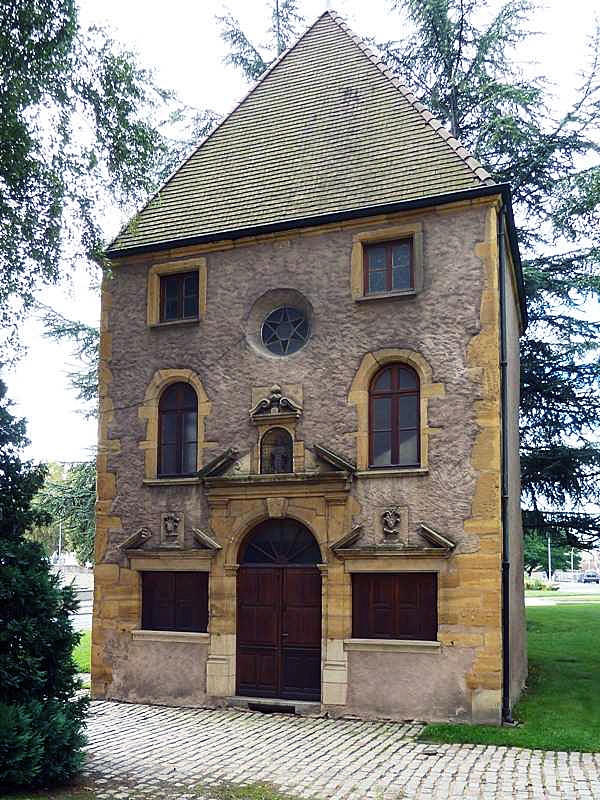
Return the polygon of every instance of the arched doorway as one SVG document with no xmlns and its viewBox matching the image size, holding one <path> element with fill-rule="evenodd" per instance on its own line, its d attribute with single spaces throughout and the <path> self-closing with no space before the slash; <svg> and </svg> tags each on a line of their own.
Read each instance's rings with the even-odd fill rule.
<svg viewBox="0 0 600 800">
<path fill-rule="evenodd" d="M 245 696 L 305 700 L 320 700 L 321 638 L 321 575 L 316 565 L 321 559 L 319 545 L 307 528 L 294 519 L 268 519 L 254 528 L 241 545 L 237 583 L 237 694 Z"/>
</svg>

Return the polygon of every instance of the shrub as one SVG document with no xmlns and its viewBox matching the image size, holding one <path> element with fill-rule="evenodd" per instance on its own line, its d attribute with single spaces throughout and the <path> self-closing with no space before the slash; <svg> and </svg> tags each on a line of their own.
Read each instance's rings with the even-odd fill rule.
<svg viewBox="0 0 600 800">
<path fill-rule="evenodd" d="M 548 583 L 538 578 L 530 577 L 526 576 L 524 582 L 524 587 L 526 590 L 545 591 L 558 591 L 560 587 L 555 583 Z"/>
<path fill-rule="evenodd" d="M 3 401 L 4 387 L 0 380 L 0 785 L 4 788 L 20 788 L 42 786 L 64 782 L 74 775 L 82 764 L 84 737 L 82 731 L 88 700 L 75 697 L 79 686 L 71 653 L 79 638 L 70 621 L 70 615 L 78 605 L 71 586 L 61 588 L 57 577 L 49 573 L 49 563 L 39 544 L 25 539 L 23 533 L 33 519 L 30 502 L 44 480 L 44 470 L 20 460 L 18 449 L 25 443 L 23 423 L 13 418 Z"/>
</svg>

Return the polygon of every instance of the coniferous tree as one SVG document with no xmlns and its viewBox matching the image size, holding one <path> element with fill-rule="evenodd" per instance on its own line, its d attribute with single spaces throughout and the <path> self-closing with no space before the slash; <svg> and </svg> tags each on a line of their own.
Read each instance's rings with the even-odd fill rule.
<svg viewBox="0 0 600 800">
<path fill-rule="evenodd" d="M 80 636 L 73 631 L 69 617 L 78 607 L 72 587 L 60 588 L 57 577 L 50 574 L 48 561 L 40 544 L 26 539 L 23 534 L 28 527 L 47 522 L 45 515 L 31 507 L 32 498 L 44 482 L 45 468 L 22 460 L 20 451 L 26 443 L 24 422 L 15 418 L 10 412 L 4 384 L 0 381 L 0 786 L 7 789 L 44 786 L 67 781 L 77 772 L 83 761 L 83 726 L 87 699 L 75 697 L 78 684 L 72 651 Z"/>
<path fill-rule="evenodd" d="M 101 263 L 104 242 L 100 224 L 108 202 L 117 203 L 129 217 L 137 204 L 146 199 L 186 151 L 189 142 L 177 143 L 164 133 L 178 121 L 185 130 L 191 125 L 198 136 L 214 124 L 214 112 L 193 113 L 175 103 L 171 94 L 156 87 L 150 72 L 140 67 L 132 53 L 118 46 L 105 30 L 95 27 L 85 30 L 79 24 L 75 0 L 46 0 L 40 4 L 25 0 L 0 3 L 0 141 L 0 220 L 3 234 L 0 243 L 0 336 L 5 342 L 17 343 L 19 323 L 33 304 L 39 285 L 56 282 L 71 267 L 82 262 Z"/>
<path fill-rule="evenodd" d="M 501 5 L 484 0 L 399 0 L 392 5 L 409 24 L 410 35 L 381 45 L 384 56 L 421 100 L 486 167 L 498 181 L 511 183 L 524 265 L 529 327 L 522 341 L 521 456 L 525 530 L 550 530 L 559 541 L 590 547 L 600 539 L 600 515 L 588 512 L 590 505 L 600 501 L 600 448 L 595 440 L 600 422 L 600 322 L 593 317 L 600 289 L 600 173 L 597 132 L 600 115 L 600 59 L 598 30 L 590 39 L 588 63 L 579 90 L 567 110 L 558 116 L 550 113 L 551 96 L 544 78 L 523 78 L 511 61 L 515 46 L 530 36 L 526 24 L 534 6 L 529 0 L 509 0 Z"/>
<path fill-rule="evenodd" d="M 229 13 L 217 18 L 221 26 L 221 37 L 229 46 L 230 50 L 225 59 L 226 63 L 241 69 L 247 80 L 252 81 L 257 80 L 276 58 L 290 46 L 298 35 L 303 19 L 298 10 L 298 0 L 269 0 L 271 23 L 268 29 L 268 41 L 262 46 L 254 45 L 242 28 L 237 18 Z"/>
<path fill-rule="evenodd" d="M 94 563 L 95 510 L 96 492 L 96 463 L 94 458 L 88 461 L 74 463 L 69 466 L 64 475 L 53 479 L 47 479 L 34 499 L 34 506 L 44 509 L 54 523 L 54 528 L 60 523 L 62 528 L 64 547 L 73 550 L 80 564 Z"/>
</svg>

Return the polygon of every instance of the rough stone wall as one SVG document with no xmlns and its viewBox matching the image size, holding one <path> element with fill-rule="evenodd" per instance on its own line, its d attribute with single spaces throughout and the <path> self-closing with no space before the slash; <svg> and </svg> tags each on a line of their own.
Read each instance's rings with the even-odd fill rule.
<svg viewBox="0 0 600 800">
<path fill-rule="evenodd" d="M 354 456 L 355 410 L 346 402 L 350 385 L 364 353 L 386 347 L 419 351 L 433 368 L 435 380 L 444 384 L 447 397 L 430 401 L 430 425 L 440 429 L 430 440 L 430 475 L 402 480 L 402 493 L 418 515 L 461 540 L 463 519 L 468 516 L 475 476 L 469 458 L 476 430 L 473 402 L 479 390 L 467 363 L 467 345 L 479 328 L 479 311 L 483 280 L 480 258 L 473 251 L 484 234 L 485 207 L 475 206 L 455 214 L 423 213 L 424 234 L 425 287 L 418 296 L 355 304 L 350 295 L 350 257 L 353 229 L 265 242 L 208 253 L 208 293 L 206 317 L 200 324 L 149 329 L 145 317 L 147 263 L 116 266 L 111 288 L 112 377 L 111 401 L 119 409 L 109 434 L 120 441 L 120 451 L 110 461 L 118 473 L 118 496 L 114 509 L 128 531 L 137 525 L 156 526 L 157 509 L 176 499 L 190 506 L 191 524 L 207 522 L 202 492 L 188 487 L 142 488 L 144 421 L 138 417 L 138 406 L 156 370 L 170 368 L 193 369 L 200 377 L 214 409 L 206 421 L 207 459 L 232 445 L 247 453 L 255 443 L 255 430 L 248 420 L 252 386 L 301 382 L 304 393 L 304 412 L 299 425 L 299 437 L 308 445 L 322 443 L 353 460 Z M 254 304 L 268 288 L 294 288 L 306 296 L 314 309 L 312 338 L 306 347 L 289 358 L 268 357 L 248 345 L 243 325 Z"/>
<path fill-rule="evenodd" d="M 409 507 L 409 529 L 414 532 L 420 522 L 426 522 L 458 543 L 440 584 L 440 641 L 457 651 L 446 662 L 470 666 L 442 701 L 436 717 L 452 717 L 459 705 L 471 718 L 497 722 L 501 682 L 500 599 L 499 445 L 497 258 L 495 249 L 495 206 L 480 201 L 456 206 L 237 243 L 133 259 L 116 264 L 104 297 L 101 402 L 105 412 L 100 424 L 99 526 L 96 579 L 99 590 L 95 610 L 93 688 L 97 696 L 114 692 L 110 684 L 122 685 L 130 630 L 139 625 L 139 587 L 118 545 L 142 524 L 155 530 L 164 510 L 185 510 L 187 529 L 208 526 L 208 509 L 202 486 L 143 486 L 145 423 L 138 409 L 157 369 L 192 369 L 199 377 L 213 409 L 205 421 L 205 460 L 232 446 L 245 453 L 256 445 L 256 430 L 248 421 L 252 387 L 276 384 L 302 384 L 304 409 L 297 435 L 308 447 L 318 442 L 354 461 L 357 424 L 355 408 L 348 403 L 348 391 L 365 353 L 388 348 L 418 351 L 432 368 L 434 382 L 444 385 L 446 395 L 429 400 L 429 473 L 422 475 L 357 480 L 352 491 L 366 522 L 375 508 L 388 502 Z M 354 233 L 413 220 L 423 223 L 424 287 L 416 296 L 355 302 L 351 296 L 350 263 Z M 202 252 L 208 264 L 207 311 L 201 323 L 151 328 L 146 325 L 147 270 L 153 263 Z M 312 309 L 312 336 L 306 347 L 288 358 L 279 358 L 259 353 L 250 330 L 253 308 L 267 290 L 286 289 L 302 293 Z M 351 674 L 362 676 L 370 654 L 353 653 Z M 456 686 L 461 685 L 462 697 L 457 707 Z M 350 699 L 362 688 L 350 685 Z"/>
</svg>

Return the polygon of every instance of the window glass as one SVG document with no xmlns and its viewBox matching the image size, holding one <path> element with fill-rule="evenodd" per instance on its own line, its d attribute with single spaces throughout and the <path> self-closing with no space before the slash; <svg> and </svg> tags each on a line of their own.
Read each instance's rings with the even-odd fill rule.
<svg viewBox="0 0 600 800">
<path fill-rule="evenodd" d="M 401 430 L 399 434 L 399 456 L 398 461 L 399 465 L 404 466 L 417 464 L 418 460 L 417 455 L 417 433 L 413 430 Z"/>
<path fill-rule="evenodd" d="M 391 247 L 392 273 L 392 289 L 407 289 L 411 287 L 411 247 L 409 242 L 403 242 Z"/>
<path fill-rule="evenodd" d="M 387 397 L 383 398 L 374 398 L 372 408 L 372 423 L 374 431 L 391 430 L 391 411 L 392 399 Z"/>
<path fill-rule="evenodd" d="M 369 292 L 373 293 L 380 292 L 385 292 L 387 287 L 386 280 L 386 275 L 385 271 L 375 271 L 369 270 Z"/>
<path fill-rule="evenodd" d="M 400 395 L 398 399 L 398 406 L 399 410 L 398 425 L 399 429 L 403 429 L 412 428 L 416 429 L 418 424 L 418 397 L 414 394 L 408 394 L 406 395 Z"/>
<path fill-rule="evenodd" d="M 391 390 L 392 386 L 392 369 L 385 369 L 380 372 L 378 376 L 373 383 L 373 390 L 378 391 L 382 391 Z"/>
<path fill-rule="evenodd" d="M 195 444 L 197 435 L 197 417 L 196 412 L 190 411 L 183 413 L 183 438 L 185 443 L 193 442 Z"/>
<path fill-rule="evenodd" d="M 159 467 L 159 474 L 164 475 L 173 475 L 177 474 L 178 470 L 177 450 L 176 445 L 170 445 L 163 443 L 161 450 L 161 461 Z"/>
<path fill-rule="evenodd" d="M 412 239 L 405 239 L 364 246 L 364 257 L 365 285 L 364 290 L 367 294 L 412 289 L 413 285 L 412 252 Z"/>
<path fill-rule="evenodd" d="M 396 290 L 411 289 L 411 283 L 410 268 L 394 268 L 392 271 L 392 289 Z"/>
<path fill-rule="evenodd" d="M 163 393 L 159 403 L 159 439 L 158 472 L 159 476 L 192 475 L 197 469 L 197 400 L 195 390 L 188 384 L 182 382 L 170 385 Z"/>
<path fill-rule="evenodd" d="M 403 367 L 398 367 L 398 384 L 400 389 L 410 389 L 417 388 L 417 377 L 414 370 Z"/>
<path fill-rule="evenodd" d="M 161 308 L 160 321 L 163 322 L 197 318 L 199 309 L 199 290 L 198 271 L 164 276 L 160 277 Z"/>
<path fill-rule="evenodd" d="M 162 440 L 164 444 L 176 443 L 177 425 L 177 416 L 176 412 L 165 412 L 162 421 Z"/>
<path fill-rule="evenodd" d="M 373 448 L 373 456 L 372 463 L 376 466 L 386 466 L 392 464 L 391 455 L 391 432 L 375 432 L 372 434 Z"/>
<path fill-rule="evenodd" d="M 261 441 L 261 463 L 260 468 L 262 474 L 290 473 L 293 472 L 293 439 L 289 432 L 281 428 L 273 428 L 264 434 Z"/>
<path fill-rule="evenodd" d="M 190 474 L 195 472 L 197 468 L 197 452 L 196 441 L 185 443 L 183 447 L 182 460 L 182 474 Z"/>
<path fill-rule="evenodd" d="M 307 342 L 310 332 L 305 312 L 301 309 L 289 306 L 284 306 L 271 312 L 264 320 L 261 331 L 261 336 L 263 344 L 271 353 L 282 356 L 291 354 L 299 350 Z"/>
<path fill-rule="evenodd" d="M 373 378 L 370 389 L 369 433 L 370 463 L 371 467 L 400 466 L 414 466 L 419 464 L 419 385 L 417 373 L 407 365 L 395 364 L 381 369 Z"/>
<path fill-rule="evenodd" d="M 384 246 L 371 246 L 368 250 L 368 259 L 369 269 L 385 269 L 386 265 L 386 250 Z"/>
<path fill-rule="evenodd" d="M 259 524 L 242 546 L 239 557 L 241 564 L 314 564 L 321 562 L 321 554 L 319 546 L 311 533 L 305 526 L 293 519 L 284 518 L 282 519 L 269 519 Z"/>
<path fill-rule="evenodd" d="M 183 318 L 198 317 L 198 273 L 194 272 L 184 278 L 183 285 Z"/>
</svg>

